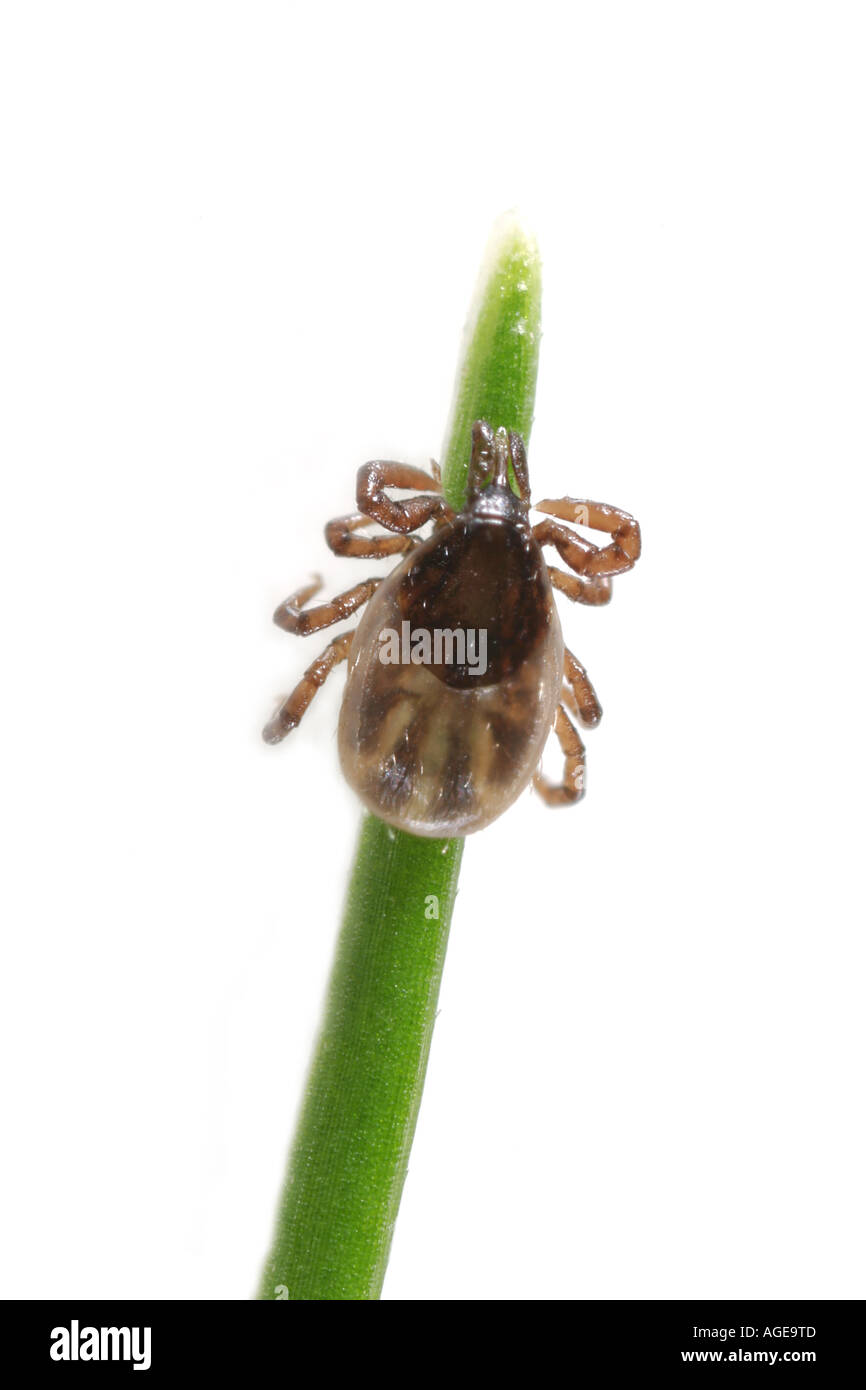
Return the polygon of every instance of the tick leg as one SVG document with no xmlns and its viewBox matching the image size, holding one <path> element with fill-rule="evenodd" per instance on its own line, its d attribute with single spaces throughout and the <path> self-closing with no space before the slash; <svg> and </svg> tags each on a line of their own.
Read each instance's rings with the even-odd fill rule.
<svg viewBox="0 0 866 1390">
<path fill-rule="evenodd" d="M 454 515 L 442 496 L 435 478 L 415 467 L 395 462 L 371 461 L 360 468 L 357 478 L 356 500 L 359 511 L 392 532 L 408 533 L 419 528 L 432 519 L 452 519 Z M 400 501 L 390 498 L 385 491 L 387 487 L 417 490 L 431 487 L 437 491 Z"/>
<path fill-rule="evenodd" d="M 411 535 L 392 534 L 388 535 L 359 535 L 353 534 L 362 527 L 370 524 L 370 518 L 359 512 L 331 520 L 325 527 L 325 539 L 331 550 L 337 555 L 362 558 L 381 557 L 405 552 L 418 544 L 418 538 Z"/>
<path fill-rule="evenodd" d="M 284 630 L 297 635 L 308 635 L 341 621 L 353 613 L 369 600 L 375 590 L 382 582 L 382 578 L 372 578 L 361 582 L 328 602 L 307 610 L 303 605 L 323 586 L 320 577 L 316 576 L 313 581 L 288 597 L 275 611 L 273 617 L 274 622 Z"/>
<path fill-rule="evenodd" d="M 317 691 L 321 688 L 331 671 L 347 657 L 354 637 L 353 630 L 336 636 L 308 668 L 292 693 L 284 699 L 271 719 L 263 730 L 263 740 L 269 744 L 277 744 L 298 725 Z"/>
<path fill-rule="evenodd" d="M 606 577 L 592 578 L 563 571 L 548 565 L 548 571 L 552 585 L 573 601 L 587 605 L 600 606 L 608 603 L 612 595 L 612 580 Z"/>
<path fill-rule="evenodd" d="M 536 790 L 548 806 L 557 806 L 573 804 L 584 796 L 585 752 L 582 740 L 567 714 L 564 705 L 559 704 L 553 726 L 565 758 L 562 782 L 553 784 L 539 771 L 534 775 L 533 784 Z"/>
<path fill-rule="evenodd" d="M 563 702 L 576 714 L 583 725 L 592 729 L 599 723 L 602 716 L 602 709 L 597 695 L 584 667 L 566 647 L 563 696 Z"/>
<path fill-rule="evenodd" d="M 536 509 L 552 516 L 610 534 L 613 538 L 605 547 L 597 547 L 566 527 L 553 522 L 543 521 L 533 528 L 533 533 L 541 544 L 552 543 L 570 567 L 578 573 L 588 577 L 609 577 L 631 569 L 639 557 L 641 548 L 640 527 L 634 518 L 617 508 L 587 500 L 564 498 L 556 500 L 545 500 L 536 504 Z"/>
</svg>

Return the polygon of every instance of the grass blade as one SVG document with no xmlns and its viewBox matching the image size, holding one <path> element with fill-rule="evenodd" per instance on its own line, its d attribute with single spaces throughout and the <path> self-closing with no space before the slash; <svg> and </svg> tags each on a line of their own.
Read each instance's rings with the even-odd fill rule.
<svg viewBox="0 0 866 1390">
<path fill-rule="evenodd" d="M 258 1292 L 262 1299 L 319 1300 L 374 1300 L 380 1295 L 422 1092 L 464 841 L 423 839 L 395 830 L 367 815 L 363 822 L 321 1029 L 301 1109 L 272 1246 Z M 471 424 L 478 417 L 528 435 L 532 421 L 540 333 L 541 274 L 536 246 L 511 216 L 494 230 L 467 330 L 443 456 L 443 488 L 452 507 L 461 508 L 465 495 Z"/>
</svg>

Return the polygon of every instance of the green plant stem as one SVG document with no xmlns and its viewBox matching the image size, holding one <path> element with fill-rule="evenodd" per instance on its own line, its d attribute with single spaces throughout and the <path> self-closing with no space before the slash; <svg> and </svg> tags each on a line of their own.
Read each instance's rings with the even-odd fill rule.
<svg viewBox="0 0 866 1390">
<path fill-rule="evenodd" d="M 281 1283 L 293 1299 L 376 1299 L 380 1292 L 421 1096 L 463 844 L 462 840 L 424 840 L 389 828 L 370 815 L 364 820 L 327 999 L 324 1022 L 298 1127 L 275 1243 L 262 1286 L 262 1296 L 274 1298 Z"/>
<path fill-rule="evenodd" d="M 494 429 L 503 426 L 520 434 L 528 445 L 533 419 L 541 330 L 541 266 L 535 242 L 512 214 L 501 218 L 490 240 L 476 295 L 465 329 L 462 362 L 458 372 L 451 418 L 443 453 L 443 490 L 450 505 L 457 511 L 464 505 L 470 453 L 469 444 L 472 425 L 476 419 L 486 419 Z"/>
<path fill-rule="evenodd" d="M 380 1294 L 421 1097 L 464 841 L 423 839 L 392 829 L 369 815 L 363 823 L 321 1029 L 299 1117 L 273 1243 L 262 1278 L 259 1298 L 300 1300 L 373 1300 Z M 527 438 L 531 428 L 540 336 L 541 270 L 535 245 L 514 218 L 508 218 L 494 231 L 467 331 L 443 459 L 443 487 L 450 504 L 459 509 L 465 497 L 471 424 L 478 417 L 517 430 Z"/>
</svg>

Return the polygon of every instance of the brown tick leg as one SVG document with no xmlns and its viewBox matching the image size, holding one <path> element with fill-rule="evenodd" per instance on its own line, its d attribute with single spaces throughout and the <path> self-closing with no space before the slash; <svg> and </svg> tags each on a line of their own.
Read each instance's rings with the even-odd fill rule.
<svg viewBox="0 0 866 1390">
<path fill-rule="evenodd" d="M 421 469 L 395 462 L 373 461 L 362 466 L 358 473 L 356 497 L 358 510 L 390 531 L 406 533 L 416 530 L 432 519 L 444 518 L 453 519 L 453 514 L 441 494 L 424 493 L 420 496 L 399 501 L 387 497 L 385 488 L 410 489 L 437 488 L 436 480 Z"/>
<path fill-rule="evenodd" d="M 582 576 L 588 560 L 597 551 L 597 547 L 566 526 L 557 521 L 546 519 L 534 525 L 531 532 L 541 546 L 549 545 L 554 546 L 561 557 L 571 569 Z"/>
<path fill-rule="evenodd" d="M 321 580 L 317 575 L 314 580 L 288 597 L 276 610 L 273 616 L 274 622 L 284 630 L 297 635 L 308 635 L 345 619 L 366 603 L 381 582 L 382 578 L 372 578 L 361 582 L 328 602 L 307 610 L 304 605 L 321 587 Z"/>
<path fill-rule="evenodd" d="M 585 605 L 600 606 L 609 603 L 612 596 L 612 582 L 610 578 L 586 578 L 580 575 L 567 573 L 548 564 L 548 571 L 552 585 L 571 600 Z"/>
<path fill-rule="evenodd" d="M 585 749 L 581 739 L 565 710 L 564 705 L 559 704 L 553 726 L 565 758 L 562 782 L 553 784 L 539 771 L 534 775 L 533 786 L 548 806 L 557 806 L 573 804 L 584 796 Z"/>
<path fill-rule="evenodd" d="M 566 521 L 609 533 L 613 538 L 606 546 L 599 548 L 565 527 L 553 522 L 541 522 L 532 530 L 539 542 L 553 544 L 567 564 L 579 574 L 589 577 L 609 577 L 631 569 L 639 557 L 641 549 L 640 527 L 635 519 L 619 509 L 587 500 L 565 498 L 556 500 L 545 500 L 535 505 L 536 509 Z"/>
<path fill-rule="evenodd" d="M 563 702 L 574 712 L 585 727 L 592 728 L 598 724 L 602 716 L 602 708 L 596 693 L 584 667 L 566 647 L 563 695 Z"/>
<path fill-rule="evenodd" d="M 263 730 L 263 740 L 269 744 L 277 744 L 298 725 L 317 691 L 321 688 L 331 671 L 347 657 L 354 638 L 354 631 L 349 631 L 335 637 L 310 666 L 294 690 L 280 705 L 274 715 Z"/>
<path fill-rule="evenodd" d="M 418 538 L 411 535 L 392 534 L 388 535 L 353 535 L 361 527 L 370 525 L 370 518 L 360 513 L 336 518 L 325 526 L 325 540 L 334 553 L 341 556 L 371 558 L 403 553 L 418 544 Z"/>
</svg>

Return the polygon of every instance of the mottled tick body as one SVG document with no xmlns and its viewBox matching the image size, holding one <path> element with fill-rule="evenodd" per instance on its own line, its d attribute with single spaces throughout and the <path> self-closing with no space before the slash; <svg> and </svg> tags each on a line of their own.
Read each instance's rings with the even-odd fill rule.
<svg viewBox="0 0 866 1390">
<path fill-rule="evenodd" d="M 339 754 L 345 778 L 372 812 L 385 821 L 419 835 L 453 838 L 481 829 L 507 809 L 531 780 L 548 805 L 572 804 L 584 794 L 584 747 L 571 716 L 588 728 L 598 723 L 602 711 L 584 668 L 564 646 L 552 588 L 581 603 L 599 605 L 610 600 L 612 576 L 631 568 L 641 552 L 638 522 L 619 509 L 569 498 L 535 504 L 547 517 L 532 527 L 526 453 L 520 436 L 479 421 L 473 426 L 466 507 L 456 516 L 441 495 L 438 476 L 398 463 L 372 462 L 358 471 L 357 512 L 329 523 L 325 535 L 332 550 L 342 555 L 379 556 L 407 552 L 387 579 L 367 579 L 326 605 L 304 607 L 320 586 L 317 581 L 296 592 L 277 609 L 274 621 L 290 632 L 307 634 L 338 622 L 368 603 L 358 628 L 335 637 L 263 730 L 266 742 L 277 743 L 298 724 L 316 691 L 339 662 L 347 658 L 350 667 L 339 720 Z M 566 758 L 562 781 L 552 785 L 538 770 L 543 748 L 553 728 Z M 416 658 L 396 663 L 383 660 L 383 634 L 412 633 Z M 610 543 L 597 548 L 563 521 L 607 531 Z M 472 661 L 462 637 L 484 633 L 484 661 Z M 553 545 L 571 572 L 549 567 L 541 549 Z M 386 495 L 386 487 L 427 491 L 400 502 Z M 389 535 L 358 534 L 371 519 L 384 527 Z M 432 520 L 433 533 L 422 542 L 413 533 Z"/>
</svg>

